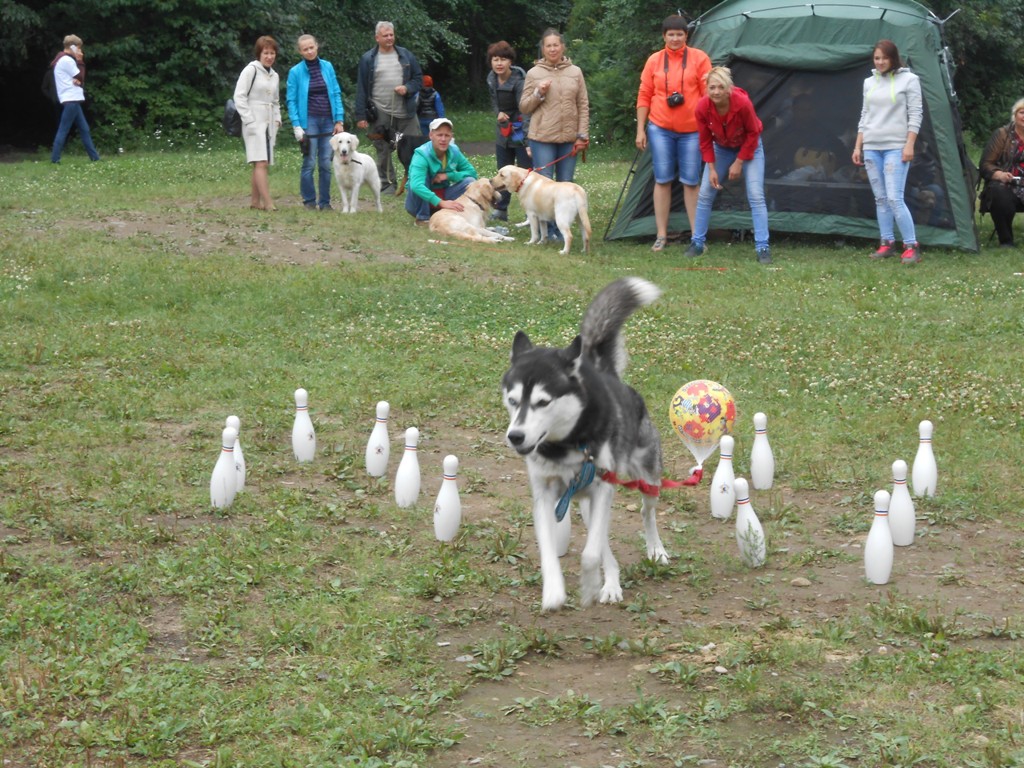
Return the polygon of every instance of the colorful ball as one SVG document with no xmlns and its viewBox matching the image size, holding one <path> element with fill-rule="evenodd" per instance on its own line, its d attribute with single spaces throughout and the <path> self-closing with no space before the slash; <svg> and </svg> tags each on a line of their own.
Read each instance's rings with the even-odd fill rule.
<svg viewBox="0 0 1024 768">
<path fill-rule="evenodd" d="M 716 382 L 708 380 L 695 380 L 683 385 L 673 396 L 669 411 L 669 418 L 674 430 L 687 446 L 700 465 L 716 449 L 722 436 L 731 433 L 736 416 L 735 401 L 728 390 Z"/>
</svg>

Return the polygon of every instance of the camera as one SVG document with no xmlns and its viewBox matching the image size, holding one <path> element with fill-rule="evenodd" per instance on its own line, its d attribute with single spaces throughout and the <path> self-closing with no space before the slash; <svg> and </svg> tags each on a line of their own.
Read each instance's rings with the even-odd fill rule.
<svg viewBox="0 0 1024 768">
<path fill-rule="evenodd" d="M 669 107 L 677 107 L 683 104 L 685 100 L 683 95 L 678 92 L 674 92 L 666 98 Z"/>
<path fill-rule="evenodd" d="M 1009 182 L 1009 185 L 1018 187 L 1021 186 L 1021 176 L 1012 176 Z"/>
</svg>

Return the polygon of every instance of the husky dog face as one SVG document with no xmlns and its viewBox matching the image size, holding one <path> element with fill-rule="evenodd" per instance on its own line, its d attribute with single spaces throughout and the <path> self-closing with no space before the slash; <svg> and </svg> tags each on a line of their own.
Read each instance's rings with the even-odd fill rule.
<svg viewBox="0 0 1024 768">
<path fill-rule="evenodd" d="M 502 379 L 503 399 L 510 416 L 510 424 L 506 434 L 507 443 L 521 455 L 528 456 L 542 444 L 562 441 L 570 435 L 577 424 L 585 405 L 577 374 L 579 370 L 581 343 L 578 337 L 568 349 L 551 349 L 534 347 L 525 333 L 519 331 L 513 344 L 511 366 Z"/>
</svg>

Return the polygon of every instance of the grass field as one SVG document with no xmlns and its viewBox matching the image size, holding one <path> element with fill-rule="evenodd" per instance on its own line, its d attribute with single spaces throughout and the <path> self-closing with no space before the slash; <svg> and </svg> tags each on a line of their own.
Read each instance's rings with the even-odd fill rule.
<svg viewBox="0 0 1024 768">
<path fill-rule="evenodd" d="M 590 195 L 596 239 L 592 255 L 514 243 L 492 247 L 435 243 L 388 197 L 382 217 L 366 208 L 354 216 L 306 212 L 296 198 L 299 152 L 285 145 L 270 178 L 278 212 L 248 210 L 248 173 L 239 147 L 203 140 L 87 162 L 77 147 L 55 168 L 43 157 L 0 165 L 0 763 L 6 767 L 530 766 L 629 767 L 907 766 L 999 768 L 1024 765 L 1023 482 L 1024 251 L 987 248 L 977 254 L 929 249 L 916 269 L 868 259 L 870 241 L 775 236 L 771 268 L 758 266 L 751 246 L 719 235 L 704 258 L 686 261 L 678 244 L 655 256 L 646 242 L 601 242 L 633 152 L 596 145 L 576 175 Z M 663 437 L 668 475 L 684 477 L 695 461 L 667 424 L 669 398 L 683 382 L 706 377 L 728 386 L 738 404 L 736 473 L 747 476 L 754 411 L 765 411 L 777 464 L 775 488 L 752 496 L 768 537 L 768 563 L 753 571 L 740 561 L 731 523 L 710 518 L 708 486 L 664 492 L 658 521 L 673 561 L 664 567 L 645 560 L 635 495 L 623 490 L 616 497 L 612 545 L 623 568 L 624 603 L 580 608 L 575 586 L 585 531 L 577 518 L 565 569 L 571 604 L 557 614 L 541 614 L 539 572 L 523 464 L 504 444 L 506 419 L 498 388 L 516 329 L 547 345 L 568 344 L 590 299 L 603 285 L 624 274 L 645 276 L 664 289 L 664 297 L 629 320 L 627 380 L 644 396 Z M 898 551 L 891 584 L 877 588 L 864 580 L 862 554 L 876 488 L 891 488 L 893 460 L 913 461 L 920 419 L 934 421 L 940 492 L 917 502 L 917 540 Z M 226 415 L 241 418 L 248 487 L 228 510 L 210 510 L 208 487 Z M 434 541 L 431 517 L 443 456 L 458 454 L 464 526 L 451 546 Z M 423 490 L 416 507 L 398 509 L 390 485 L 408 426 L 419 427 Z M 390 401 L 391 475 L 371 480 L 361 466 L 376 401 Z M 295 464 L 290 443 L 295 388 L 307 388 L 319 451 L 312 465 Z M 486 119 L 455 118 L 463 141 L 487 141 Z M 491 173 L 493 157 L 476 156 L 481 173 Z"/>
</svg>

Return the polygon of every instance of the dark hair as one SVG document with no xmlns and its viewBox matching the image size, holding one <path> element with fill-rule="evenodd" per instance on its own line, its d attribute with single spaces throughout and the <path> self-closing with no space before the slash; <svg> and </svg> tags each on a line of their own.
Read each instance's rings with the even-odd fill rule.
<svg viewBox="0 0 1024 768">
<path fill-rule="evenodd" d="M 279 46 L 276 40 L 271 36 L 265 35 L 258 38 L 254 47 L 254 55 L 256 59 L 259 59 L 263 51 L 267 48 L 272 48 L 276 54 L 279 53 Z"/>
<path fill-rule="evenodd" d="M 501 40 L 492 44 L 487 48 L 486 57 L 488 62 L 495 57 L 508 59 L 515 63 L 516 57 L 516 51 L 506 40 Z"/>
<path fill-rule="evenodd" d="M 888 60 L 890 65 L 888 69 L 893 70 L 900 68 L 901 64 L 900 54 L 895 43 L 887 39 L 880 40 L 873 48 L 871 52 L 880 51 Z"/>
<path fill-rule="evenodd" d="M 686 16 L 680 13 L 666 17 L 662 23 L 662 34 L 670 30 L 683 30 L 687 32 L 687 36 L 689 35 L 690 19 Z"/>
</svg>

